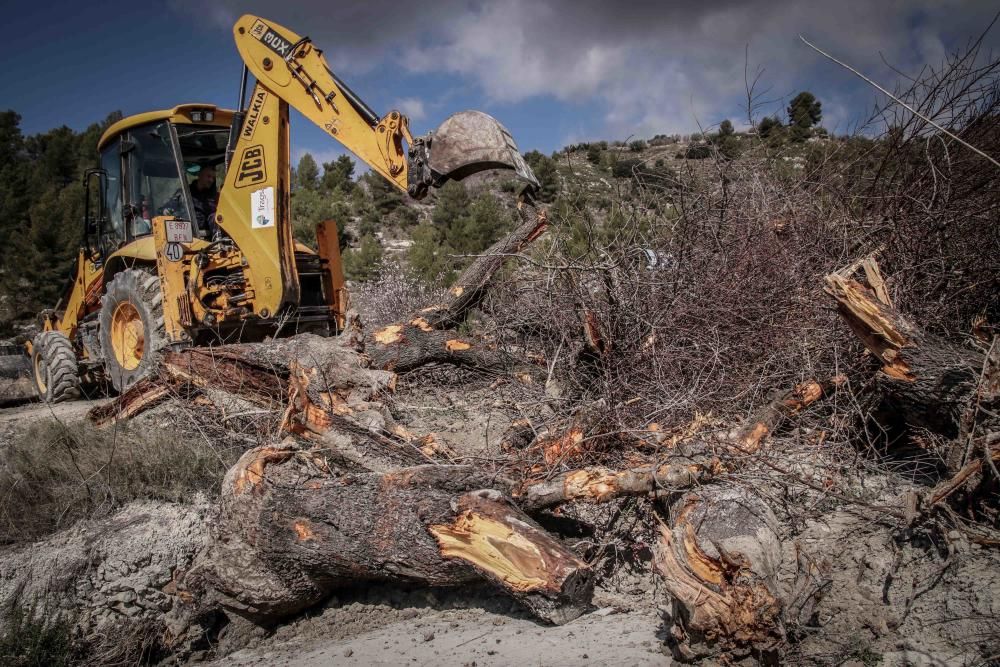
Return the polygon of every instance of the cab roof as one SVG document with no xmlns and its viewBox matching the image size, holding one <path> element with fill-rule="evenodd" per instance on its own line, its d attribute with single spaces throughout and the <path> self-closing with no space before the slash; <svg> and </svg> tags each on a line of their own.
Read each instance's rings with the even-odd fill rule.
<svg viewBox="0 0 1000 667">
<path fill-rule="evenodd" d="M 122 119 L 111 125 L 100 138 L 97 146 L 98 152 L 110 141 L 123 132 L 134 127 L 161 120 L 168 120 L 176 124 L 194 124 L 227 127 L 231 125 L 234 111 L 229 109 L 223 109 L 211 104 L 188 103 L 176 106 L 171 109 L 160 110 L 137 114 Z M 198 121 L 192 120 L 192 112 L 207 112 L 212 112 L 214 120 L 208 121 L 203 119 Z"/>
</svg>

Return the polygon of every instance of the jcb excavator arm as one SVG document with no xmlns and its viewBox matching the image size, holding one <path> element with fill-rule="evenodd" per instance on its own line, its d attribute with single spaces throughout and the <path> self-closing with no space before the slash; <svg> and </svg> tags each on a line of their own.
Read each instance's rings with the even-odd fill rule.
<svg viewBox="0 0 1000 667">
<path fill-rule="evenodd" d="M 451 116 L 434 132 L 415 138 L 411 135 L 407 118 L 395 110 L 380 118 L 331 71 L 321 51 L 309 40 L 276 23 L 251 15 L 243 15 L 233 28 L 238 51 L 256 82 L 246 109 L 241 108 L 234 118 L 226 180 L 220 192 L 216 223 L 232 238 L 246 258 L 245 272 L 255 312 L 262 317 L 274 316 L 285 305 L 298 303 L 298 286 L 289 213 L 289 176 L 288 105 L 295 108 L 396 186 L 417 199 L 449 179 L 460 179 L 486 169 L 509 169 L 530 186 L 538 183 L 506 129 L 489 115 L 471 110 Z"/>
<path fill-rule="evenodd" d="M 440 185 L 450 177 L 457 180 L 484 169 L 511 169 L 524 181 L 537 186 L 537 182 L 506 129 L 486 113 L 468 111 L 453 115 L 436 132 L 415 139 L 411 134 L 407 117 L 394 110 L 380 118 L 330 69 L 321 50 L 315 47 L 309 37 L 303 37 L 282 26 L 253 15 L 244 15 L 234 25 L 234 35 L 238 50 L 246 65 L 258 82 L 299 111 L 395 185 L 417 199 L 422 197 L 430 186 Z"/>
</svg>

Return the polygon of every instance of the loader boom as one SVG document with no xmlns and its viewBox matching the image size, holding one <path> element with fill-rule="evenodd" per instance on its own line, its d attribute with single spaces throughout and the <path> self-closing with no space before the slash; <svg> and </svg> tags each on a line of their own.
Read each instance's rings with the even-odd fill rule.
<svg viewBox="0 0 1000 667">
<path fill-rule="evenodd" d="M 293 107 L 403 191 L 407 190 L 407 155 L 402 142 L 413 143 L 408 124 L 408 119 L 397 111 L 392 111 L 381 119 L 332 73 L 321 50 L 315 47 L 309 38 L 300 36 L 287 28 L 253 15 L 244 15 L 234 25 L 234 36 L 238 50 L 246 66 L 262 87 Z M 252 100 L 244 126 L 244 132 L 256 122 Z"/>
<path fill-rule="evenodd" d="M 288 109 L 291 105 L 399 189 L 419 198 L 449 178 L 459 179 L 486 169 L 511 169 L 528 184 L 538 184 L 506 129 L 490 116 L 475 111 L 453 115 L 434 135 L 413 139 L 407 117 L 395 110 L 380 118 L 332 72 L 322 52 L 309 39 L 271 21 L 245 14 L 234 24 L 233 36 L 246 68 L 257 79 L 245 112 L 242 108 L 235 114 L 233 133 L 228 152 L 233 156 L 220 194 L 216 222 L 235 241 L 248 260 L 246 273 L 256 312 L 265 318 L 280 311 L 283 306 L 298 303 L 298 288 L 289 211 L 290 183 Z"/>
</svg>

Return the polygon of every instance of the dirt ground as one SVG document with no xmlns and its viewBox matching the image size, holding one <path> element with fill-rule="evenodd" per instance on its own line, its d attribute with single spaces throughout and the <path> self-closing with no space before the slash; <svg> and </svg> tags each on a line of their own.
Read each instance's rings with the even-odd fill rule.
<svg viewBox="0 0 1000 667">
<path fill-rule="evenodd" d="M 223 629 L 212 649 L 191 655 L 192 660 L 230 667 L 257 665 L 490 665 L 675 664 L 667 643 L 671 609 L 665 590 L 651 572 L 650 552 L 627 561 L 603 562 L 592 611 L 562 627 L 540 625 L 513 601 L 487 587 L 407 590 L 378 584 L 344 591 L 308 613 L 267 633 L 238 620 Z M 1000 644 L 1000 552 L 966 541 L 959 534 L 907 534 L 868 511 L 845 505 L 818 513 L 805 522 L 786 521 L 785 544 L 809 554 L 823 583 L 819 602 L 797 627 L 789 627 L 782 662 L 803 665 L 962 666 L 999 664 Z M 416 433 L 436 433 L 450 444 L 456 456 L 486 459 L 500 455 L 499 442 L 509 423 L 537 407 L 530 388 L 494 385 L 491 377 L 428 384 L 402 381 L 394 407 L 410 417 L 406 427 Z M 0 410 L 0 444 L 38 419 L 77 420 L 100 401 L 82 401 L 53 406 L 31 403 Z M 585 509 L 587 519 L 598 525 L 616 524 L 635 539 L 645 511 L 633 500 Z M 893 504 L 912 482 L 885 471 L 865 478 L 866 487 L 878 494 L 877 503 Z M 753 655 L 729 664 L 760 664 Z"/>
<path fill-rule="evenodd" d="M 562 627 L 541 626 L 507 600 L 478 589 L 402 591 L 375 586 L 365 590 L 351 591 L 332 600 L 313 615 L 278 630 L 272 638 L 236 652 L 211 664 L 229 667 L 278 664 L 311 667 L 330 664 L 355 665 L 569 665 L 592 664 L 651 665 L 672 664 L 664 649 L 661 619 L 650 594 L 619 594 L 599 590 L 594 601 L 600 608 Z"/>
<path fill-rule="evenodd" d="M 41 403 L 31 400 L 12 407 L 0 408 L 0 444 L 7 443 L 17 434 L 36 421 L 48 419 L 66 422 L 81 420 L 85 418 L 87 412 L 94 407 L 105 403 L 110 399 L 101 399 L 75 401 L 53 405 Z"/>
</svg>

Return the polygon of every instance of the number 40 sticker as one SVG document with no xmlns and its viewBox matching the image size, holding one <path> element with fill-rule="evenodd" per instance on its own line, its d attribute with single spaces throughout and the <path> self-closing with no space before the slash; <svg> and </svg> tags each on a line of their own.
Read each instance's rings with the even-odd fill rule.
<svg viewBox="0 0 1000 667">
<path fill-rule="evenodd" d="M 180 243 L 171 242 L 166 244 L 164 255 L 170 262 L 178 262 L 183 258 L 184 252 L 183 248 Z"/>
</svg>

